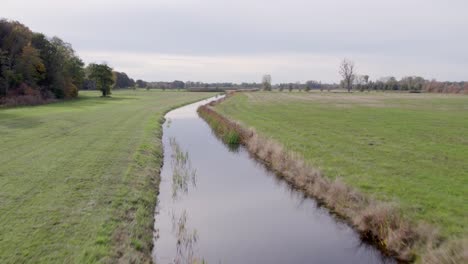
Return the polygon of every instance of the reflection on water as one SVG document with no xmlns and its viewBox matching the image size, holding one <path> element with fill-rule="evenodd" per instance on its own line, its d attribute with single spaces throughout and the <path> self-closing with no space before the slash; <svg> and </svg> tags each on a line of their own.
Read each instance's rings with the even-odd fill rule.
<svg viewBox="0 0 468 264">
<path fill-rule="evenodd" d="M 170 144 L 172 151 L 171 157 L 172 173 L 172 195 L 173 199 L 177 199 L 181 191 L 183 194 L 187 194 L 189 189 L 189 183 L 194 187 L 196 186 L 196 169 L 192 168 L 192 165 L 189 156 L 188 152 L 183 152 L 181 148 L 174 137 L 170 137 Z"/>
<path fill-rule="evenodd" d="M 169 118 L 165 121 L 166 127 L 167 128 L 169 128 L 172 122 L 173 121 Z"/>
<path fill-rule="evenodd" d="M 357 233 L 346 224 L 333 216 L 313 200 L 296 191 L 288 184 L 251 157 L 243 146 L 231 150 L 212 134 L 209 126 L 195 113 L 199 103 L 177 109 L 167 114 L 163 133 L 164 159 L 155 218 L 155 232 L 153 258 L 156 263 L 238 263 L 354 263 L 358 264 L 373 263 L 395 263 L 391 259 L 383 257 L 378 250 L 362 241 Z"/>
<path fill-rule="evenodd" d="M 176 251 L 176 255 L 173 261 L 174 264 L 186 264 L 205 263 L 204 260 L 200 260 L 195 254 L 196 244 L 198 240 L 198 235 L 196 229 L 189 229 L 187 221 L 188 217 L 186 209 L 184 210 L 181 215 L 177 215 L 174 211 L 172 217 L 172 231 L 177 239 Z"/>
</svg>

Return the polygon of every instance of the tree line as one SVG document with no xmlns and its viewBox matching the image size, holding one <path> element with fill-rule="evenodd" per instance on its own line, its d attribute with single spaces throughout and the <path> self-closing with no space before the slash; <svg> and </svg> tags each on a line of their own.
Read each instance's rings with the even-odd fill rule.
<svg viewBox="0 0 468 264">
<path fill-rule="evenodd" d="M 141 88 L 146 88 L 147 90 L 152 89 L 160 89 L 164 90 L 169 89 L 184 89 L 186 88 L 186 84 L 182 81 L 177 80 L 170 82 L 149 82 L 140 79 L 136 81 L 136 87 Z"/>
<path fill-rule="evenodd" d="M 330 84 L 320 82 L 313 80 L 306 81 L 305 83 L 298 82 L 294 83 L 283 83 L 272 85 L 271 80 L 271 75 L 267 74 L 262 76 L 261 89 L 265 91 L 270 91 L 274 89 L 281 91 L 287 90 L 288 91 L 298 90 L 299 91 L 322 90 L 344 89 L 350 92 L 354 90 L 363 92 L 366 91 L 395 91 L 416 92 L 451 93 L 468 94 L 468 82 L 442 82 L 435 80 L 427 80 L 419 76 L 405 76 L 399 80 L 392 76 L 378 78 L 374 81 L 371 80 L 369 75 L 361 74 L 357 74 L 354 62 L 344 58 L 339 67 L 339 73 L 342 79 L 339 84 L 334 83 Z"/>
<path fill-rule="evenodd" d="M 0 22 L 0 97 L 7 97 L 26 96 L 30 100 L 40 100 L 52 98 L 72 98 L 77 96 L 79 87 L 81 87 L 85 76 L 83 67 L 84 63 L 75 53 L 70 44 L 67 43 L 57 37 L 49 38 L 42 34 L 33 32 L 28 28 L 19 22 L 2 19 Z"/>
<path fill-rule="evenodd" d="M 109 66 L 102 64 L 91 64 L 86 67 L 84 63 L 75 52 L 70 44 L 57 37 L 50 38 L 41 33 L 34 32 L 19 22 L 0 19 L 0 104 L 8 104 L 12 105 L 23 104 L 38 104 L 57 99 L 77 98 L 79 89 L 98 89 L 102 91 L 104 96 L 109 95 L 111 88 L 122 88 L 135 86 L 135 81 L 122 72 L 113 71 Z"/>
<path fill-rule="evenodd" d="M 57 37 L 50 38 L 41 33 L 33 32 L 27 27 L 19 22 L 0 19 L 0 104 L 38 104 L 52 100 L 74 98 L 78 96 L 78 91 L 82 89 L 89 90 L 99 89 L 104 97 L 111 94 L 111 89 L 135 87 L 150 89 L 152 88 L 167 89 L 212 90 L 240 89 L 289 90 L 329 90 L 343 88 L 349 91 L 355 90 L 364 91 L 397 91 L 453 93 L 463 93 L 468 94 L 468 82 L 441 82 L 434 80 L 427 80 L 418 76 L 407 76 L 398 80 L 394 77 L 385 77 L 372 81 L 368 75 L 357 75 L 353 61 L 344 59 L 340 65 L 339 72 L 342 78 L 340 84 L 327 84 L 312 80 L 302 83 L 284 83 L 272 85 L 272 77 L 268 74 L 264 75 L 260 83 L 242 83 L 238 84 L 229 82 L 215 83 L 194 82 L 190 81 L 185 82 L 177 80 L 170 82 L 149 82 L 130 78 L 126 73 L 115 71 L 107 65 L 91 63 L 87 67 L 75 52 L 70 44 Z"/>
<path fill-rule="evenodd" d="M 347 89 L 349 93 L 351 90 L 366 91 L 374 90 L 375 91 L 396 91 L 421 92 L 452 93 L 459 93 L 468 94 L 468 82 L 442 82 L 434 80 L 427 80 L 419 76 L 407 76 L 403 77 L 399 80 L 392 76 L 378 78 L 377 80 L 373 81 L 369 80 L 369 75 L 361 75 L 356 73 L 354 64 L 351 60 L 344 59 L 340 65 L 339 72 L 342 78 L 339 87 Z"/>
<path fill-rule="evenodd" d="M 258 89 L 262 87 L 261 83 L 249 83 L 245 82 L 241 83 L 223 82 L 216 82 L 212 83 L 196 81 L 183 81 L 177 80 L 170 82 L 156 81 L 152 82 L 148 82 L 140 80 L 137 80 L 137 86 L 140 88 L 169 90 L 170 89 L 183 89 L 199 91 L 225 90 L 234 89 Z"/>
</svg>

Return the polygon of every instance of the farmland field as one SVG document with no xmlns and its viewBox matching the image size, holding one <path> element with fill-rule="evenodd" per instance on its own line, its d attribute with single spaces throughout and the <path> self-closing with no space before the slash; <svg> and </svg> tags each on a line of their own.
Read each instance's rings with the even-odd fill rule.
<svg viewBox="0 0 468 264">
<path fill-rule="evenodd" d="M 345 182 L 363 192 L 382 200 L 394 202 L 400 205 L 405 215 L 414 220 L 422 220 L 436 226 L 444 237 L 462 237 L 468 235 L 468 200 L 468 97 L 445 95 L 381 93 L 348 93 L 262 92 L 237 94 L 224 102 L 216 106 L 217 111 L 254 129 L 261 134 L 280 142 L 288 149 L 300 154 L 312 165 L 320 169 L 329 178 L 341 177 Z"/>
<path fill-rule="evenodd" d="M 139 91 L 115 91 L 111 98 L 101 98 L 97 92 L 81 92 L 79 98 L 75 100 L 41 106 L 0 109 L 0 263 L 46 262 L 69 263 L 103 261 L 113 262 L 112 259 L 117 257 L 126 262 L 149 259 L 152 239 L 153 213 L 157 193 L 156 184 L 159 178 L 159 169 L 162 163 L 161 128 L 160 122 L 164 113 L 172 108 L 214 95 L 209 93 Z"/>
</svg>

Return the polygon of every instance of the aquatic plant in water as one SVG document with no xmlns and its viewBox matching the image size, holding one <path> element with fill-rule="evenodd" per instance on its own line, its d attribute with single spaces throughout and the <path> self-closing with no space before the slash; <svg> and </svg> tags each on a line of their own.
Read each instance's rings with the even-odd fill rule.
<svg viewBox="0 0 468 264">
<path fill-rule="evenodd" d="M 172 152 L 171 156 L 172 170 L 172 195 L 173 199 L 178 199 L 180 192 L 186 194 L 188 191 L 191 184 L 194 188 L 196 185 L 196 169 L 193 168 L 190 160 L 188 152 L 184 152 L 180 146 L 174 138 L 170 138 L 170 144 Z"/>
<path fill-rule="evenodd" d="M 196 229 L 189 229 L 187 222 L 188 218 L 186 209 L 180 215 L 176 215 L 176 213 L 172 211 L 172 231 L 177 239 L 176 250 L 176 255 L 172 262 L 175 264 L 180 264 L 184 263 L 189 264 L 201 263 L 205 263 L 204 259 L 200 260 L 195 254 L 196 250 L 196 245 L 199 238 L 198 234 Z"/>
</svg>

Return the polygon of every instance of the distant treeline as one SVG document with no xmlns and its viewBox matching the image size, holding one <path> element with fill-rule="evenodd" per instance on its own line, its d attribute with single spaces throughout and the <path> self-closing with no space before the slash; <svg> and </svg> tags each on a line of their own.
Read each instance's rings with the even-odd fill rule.
<svg viewBox="0 0 468 264">
<path fill-rule="evenodd" d="M 185 89 L 189 91 L 209 91 L 216 92 L 214 91 L 234 90 L 247 89 L 251 90 L 256 89 L 260 89 L 263 85 L 259 83 L 242 83 L 240 84 L 227 82 L 217 83 L 212 83 L 196 82 L 188 81 L 184 82 L 179 80 L 168 82 L 159 81 L 149 82 L 141 80 L 137 80 L 135 85 L 139 88 L 169 90 L 174 89 L 176 90 Z"/>
<path fill-rule="evenodd" d="M 457 93 L 468 94 L 468 82 L 442 82 L 434 80 L 427 80 L 422 77 L 416 76 L 410 76 L 404 77 L 398 80 L 394 77 L 384 77 L 379 79 L 375 81 L 366 81 L 367 76 L 357 76 L 354 81 L 354 89 L 362 91 L 366 90 L 387 91 L 398 91 L 421 92 L 450 93 Z"/>
<path fill-rule="evenodd" d="M 459 93 L 468 94 L 468 82 L 441 82 L 433 80 L 426 82 L 423 86 L 423 91 L 427 92 L 442 93 Z"/>
<path fill-rule="evenodd" d="M 71 45 L 56 37 L 50 38 L 41 33 L 32 32 L 28 27 L 16 21 L 1 19 L 0 24 L 0 104 L 15 105 L 27 105 L 38 104 L 59 99 L 65 99 L 77 97 L 79 89 L 96 89 L 96 80 L 90 77 L 92 67 L 84 67 L 84 63 L 76 54 Z M 113 88 L 135 87 L 136 82 L 124 73 L 112 71 Z"/>
<path fill-rule="evenodd" d="M 421 77 L 415 76 L 405 77 L 399 80 L 394 77 L 384 77 L 374 81 L 370 81 L 367 76 L 356 75 L 353 81 L 352 90 L 359 91 L 396 91 L 419 92 L 450 93 L 461 93 L 468 94 L 468 82 L 442 82 L 434 80 L 427 80 Z M 264 89 L 264 83 L 235 83 L 227 82 L 211 83 L 186 81 L 186 82 L 177 80 L 170 82 L 164 82 L 160 81 L 150 82 L 139 80 L 135 81 L 127 76 L 125 73 L 113 72 L 115 81 L 113 88 L 127 88 L 136 87 L 140 88 L 169 90 L 174 89 L 186 89 L 190 91 L 213 91 L 236 90 L 255 90 Z M 334 90 L 344 88 L 343 84 L 329 83 L 324 83 L 317 81 L 311 80 L 304 83 L 299 82 L 275 84 L 271 86 L 273 90 L 288 91 L 297 90 L 301 91 L 320 90 Z M 87 80 L 85 79 L 85 89 L 96 89 L 92 86 L 86 87 Z"/>
<path fill-rule="evenodd" d="M 224 82 L 212 83 L 196 82 L 188 81 L 185 86 L 189 89 L 203 89 L 201 88 L 210 89 L 225 89 L 223 90 L 230 89 L 259 89 L 263 86 L 262 85 L 261 83 L 254 83 L 256 82 L 250 83 L 247 82 L 239 83 Z"/>
<path fill-rule="evenodd" d="M 152 89 L 164 89 L 162 90 L 169 89 L 184 89 L 185 87 L 185 83 L 181 81 L 176 80 L 172 82 L 150 82 L 139 79 L 135 83 L 135 87 L 141 88 Z"/>
<path fill-rule="evenodd" d="M 352 90 L 359 91 L 395 91 L 418 92 L 453 93 L 461 93 L 468 94 L 468 82 L 442 82 L 434 80 L 427 80 L 418 76 L 408 76 L 398 80 L 394 77 L 384 77 L 374 81 L 369 80 L 369 77 L 365 75 L 357 75 L 353 77 Z M 185 82 L 176 80 L 172 82 L 148 82 L 137 79 L 136 84 L 138 88 L 170 90 L 171 89 L 186 89 L 192 91 L 214 91 L 233 90 L 248 89 L 252 90 L 261 89 L 265 90 L 265 83 L 233 83 L 229 82 L 213 83 L 196 82 L 190 81 Z M 339 84 L 333 83 L 324 83 L 317 81 L 311 80 L 304 83 L 299 82 L 291 83 L 283 83 L 271 85 L 271 89 L 282 91 L 290 91 L 297 90 L 301 91 L 320 90 L 324 90 L 329 91 L 344 88 L 343 82 Z M 130 85 L 120 87 L 130 87 Z"/>
<path fill-rule="evenodd" d="M 273 85 L 271 89 L 277 89 L 281 91 L 286 90 L 290 91 L 295 90 L 303 91 L 316 90 L 330 90 L 339 88 L 338 85 L 334 84 L 329 84 L 323 83 L 316 81 L 311 80 L 304 83 L 297 82 L 295 83 L 282 83 L 275 85 Z"/>
<path fill-rule="evenodd" d="M 160 81 L 150 82 L 139 80 L 138 79 L 136 83 L 139 88 L 170 90 L 168 89 L 184 89 L 196 91 L 218 91 L 232 89 L 258 89 L 263 86 L 259 83 L 243 83 L 239 84 L 227 82 L 217 83 L 212 83 L 196 82 L 188 81 L 184 82 L 179 80 L 177 80 L 170 82 L 164 82 Z"/>
<path fill-rule="evenodd" d="M 395 91 L 418 92 L 447 93 L 451 93 L 468 94 L 468 82 L 444 82 L 433 80 L 427 80 L 421 77 L 413 76 L 404 77 L 398 81 L 395 77 L 384 77 L 374 81 L 370 81 L 367 76 L 356 76 L 353 81 L 352 90 L 361 91 Z M 343 82 L 339 84 L 328 84 L 315 81 L 308 81 L 305 83 L 284 83 L 273 85 L 271 89 L 276 89 L 281 91 L 286 90 L 292 91 L 293 90 L 305 91 L 314 90 L 331 90 L 345 88 Z"/>
</svg>

